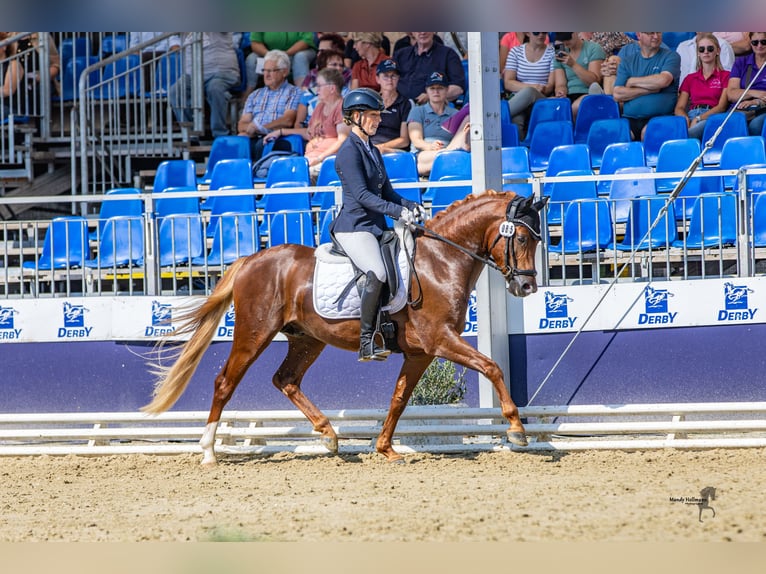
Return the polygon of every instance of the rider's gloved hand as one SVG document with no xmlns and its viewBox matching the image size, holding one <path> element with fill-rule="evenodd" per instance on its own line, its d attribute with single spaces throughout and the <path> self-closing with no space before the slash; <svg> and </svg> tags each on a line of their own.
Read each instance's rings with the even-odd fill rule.
<svg viewBox="0 0 766 574">
<path fill-rule="evenodd" d="M 415 222 L 415 216 L 414 212 L 406 208 L 402 208 L 401 214 L 398 220 L 407 225 Z"/>
<path fill-rule="evenodd" d="M 417 204 L 412 210 L 414 216 L 415 222 L 423 224 L 427 218 L 427 212 L 422 204 Z"/>
</svg>

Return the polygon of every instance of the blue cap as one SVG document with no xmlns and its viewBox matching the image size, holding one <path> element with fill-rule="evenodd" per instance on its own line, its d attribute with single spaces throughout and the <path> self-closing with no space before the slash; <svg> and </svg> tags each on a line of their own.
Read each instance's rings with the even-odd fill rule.
<svg viewBox="0 0 766 574">
<path fill-rule="evenodd" d="M 447 86 L 447 82 L 443 74 L 438 72 L 433 72 L 428 78 L 425 83 L 425 87 L 429 87 L 434 85 L 438 85 Z"/>
<path fill-rule="evenodd" d="M 379 74 L 389 72 L 395 72 L 399 75 L 401 73 L 397 64 L 394 60 L 389 58 L 380 62 L 377 66 L 376 73 Z"/>
</svg>

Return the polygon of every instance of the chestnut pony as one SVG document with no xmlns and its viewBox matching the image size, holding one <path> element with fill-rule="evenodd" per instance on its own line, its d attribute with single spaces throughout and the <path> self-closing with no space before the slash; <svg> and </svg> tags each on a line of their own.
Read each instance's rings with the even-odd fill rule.
<svg viewBox="0 0 766 574">
<path fill-rule="evenodd" d="M 508 441 L 523 446 L 527 444 L 525 431 L 498 365 L 468 344 L 462 337 L 469 296 L 485 264 L 503 273 L 509 293 L 522 297 L 536 292 L 535 252 L 540 239 L 540 211 L 546 202 L 491 190 L 479 196 L 472 195 L 456 202 L 427 222 L 416 242 L 412 288 L 419 301 L 392 315 L 397 329 L 397 341 L 404 358 L 387 416 L 375 446 L 390 462 L 401 461 L 402 457 L 391 447 L 394 430 L 420 377 L 436 356 L 480 372 L 491 381 L 499 399 L 503 415 L 509 420 Z M 222 412 L 244 374 L 279 331 L 285 334 L 288 342 L 287 356 L 273 377 L 273 384 L 287 396 L 321 434 L 322 444 L 332 453 L 338 452 L 338 438 L 328 419 L 301 390 L 302 377 L 327 344 L 353 351 L 359 349 L 359 319 L 324 319 L 314 311 L 312 295 L 315 250 L 301 245 L 288 244 L 266 249 L 234 262 L 202 305 L 182 316 L 175 335 L 191 333 L 191 338 L 182 345 L 172 365 L 160 368 L 152 402 L 141 409 L 152 414 L 170 409 L 183 392 L 205 352 L 224 313 L 234 301 L 235 322 L 231 352 L 215 381 L 215 389 L 207 424 L 200 442 L 203 452 L 202 465 L 215 465 L 214 437 Z"/>
</svg>

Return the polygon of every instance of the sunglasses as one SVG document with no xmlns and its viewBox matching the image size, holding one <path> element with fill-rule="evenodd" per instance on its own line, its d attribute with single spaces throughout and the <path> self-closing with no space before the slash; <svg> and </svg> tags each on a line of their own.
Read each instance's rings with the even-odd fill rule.
<svg viewBox="0 0 766 574">
<path fill-rule="evenodd" d="M 715 47 L 710 45 L 708 46 L 699 46 L 698 48 L 698 52 L 700 53 L 704 53 L 706 52 L 711 53 L 715 51 Z"/>
<path fill-rule="evenodd" d="M 750 44 L 755 47 L 756 46 L 760 43 L 761 46 L 766 46 L 766 39 L 761 39 L 759 40 L 751 40 Z"/>
<path fill-rule="evenodd" d="M 531 33 L 533 36 L 537 36 L 545 33 L 541 32 L 532 32 Z"/>
</svg>

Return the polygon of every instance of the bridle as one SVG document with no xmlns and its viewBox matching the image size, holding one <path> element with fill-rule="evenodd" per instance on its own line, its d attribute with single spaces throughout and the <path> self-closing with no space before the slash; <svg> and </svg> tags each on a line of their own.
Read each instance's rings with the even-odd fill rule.
<svg viewBox="0 0 766 574">
<path fill-rule="evenodd" d="M 538 272 L 534 269 L 518 269 L 517 264 L 517 258 L 513 239 L 516 233 L 516 228 L 520 225 L 526 228 L 533 238 L 539 241 L 541 237 L 539 230 L 539 213 L 534 209 L 519 209 L 524 204 L 528 204 L 528 200 L 522 196 L 516 196 L 507 204 L 505 221 L 500 224 L 497 235 L 488 250 L 488 256 L 484 257 L 475 253 L 420 224 L 414 223 L 409 224 L 419 231 L 422 235 L 434 238 L 447 244 L 489 267 L 498 271 L 502 274 L 509 285 L 515 276 L 523 276 L 534 277 Z M 491 253 L 495 246 L 501 239 L 505 239 L 504 264 L 501 268 L 491 257 Z M 414 265 L 411 266 L 414 272 Z"/>
</svg>

